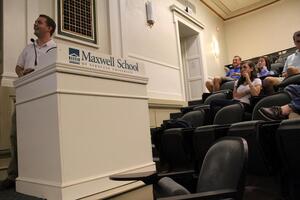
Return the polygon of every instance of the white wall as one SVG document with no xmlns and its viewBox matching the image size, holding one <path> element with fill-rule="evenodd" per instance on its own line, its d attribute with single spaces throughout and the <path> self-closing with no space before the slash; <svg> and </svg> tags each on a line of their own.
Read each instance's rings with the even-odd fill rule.
<svg viewBox="0 0 300 200">
<path fill-rule="evenodd" d="M 173 15 L 170 6 L 176 4 L 184 9 L 182 5 L 175 0 L 152 0 L 155 23 L 151 29 L 146 23 L 145 0 L 97 0 L 97 22 L 98 28 L 99 48 L 91 47 L 54 37 L 57 43 L 68 43 L 74 46 L 83 47 L 106 54 L 112 54 L 138 60 L 145 63 L 147 74 L 149 78 L 148 91 L 149 97 L 155 99 L 184 100 L 181 69 L 177 47 L 177 39 L 175 25 L 173 21 Z M 6 84 L 12 86 L 12 82 L 16 77 L 14 70 L 18 56 L 24 47 L 33 36 L 33 23 L 39 14 L 45 14 L 55 18 L 56 14 L 55 1 L 51 0 L 28 0 L 24 1 L 16 0 L 3 0 L 4 10 L 4 56 L 3 60 L 4 66 L 4 71 L 2 76 L 11 77 L 5 84 L 2 81 L 2 86 Z M 193 16 L 205 25 L 202 35 L 204 58 L 207 70 L 208 76 L 220 75 L 223 74 L 223 65 L 227 63 L 227 57 L 224 33 L 224 22 L 198 0 L 191 1 L 196 7 L 196 12 Z M 220 48 L 220 54 L 216 57 L 212 49 L 212 40 L 218 41 Z"/>
<path fill-rule="evenodd" d="M 205 26 L 203 38 L 204 44 L 204 53 L 206 58 L 206 62 L 207 72 L 210 77 L 217 75 L 224 75 L 224 65 L 228 63 L 227 56 L 227 48 L 225 40 L 225 30 L 224 21 L 202 3 L 198 0 L 194 0 L 190 1 L 196 6 L 197 14 L 196 12 L 197 17 Z M 213 51 L 212 45 L 214 40 L 219 44 L 219 48 L 220 54 L 216 57 Z M 232 59 L 230 58 L 229 62 Z"/>
<path fill-rule="evenodd" d="M 295 31 L 300 30 L 300 0 L 282 0 L 278 2 L 266 7 L 245 15 L 229 20 L 225 22 L 225 29 L 226 41 L 228 49 L 228 58 L 229 62 L 234 55 L 238 54 L 244 59 L 246 59 L 262 55 L 289 48 L 294 46 L 292 36 Z"/>
<path fill-rule="evenodd" d="M 12 83 L 16 78 L 15 68 L 18 57 L 26 44 L 30 43 L 30 38 L 35 38 L 33 31 L 33 25 L 39 14 L 44 14 L 48 15 L 54 19 L 56 18 L 56 11 L 55 4 L 56 0 L 7 0 L 3 0 L 3 52 L 3 71 L 1 83 L 1 86 L 8 86 L 13 87 Z M 66 43 L 71 44 L 74 46 L 83 47 L 107 54 L 110 54 L 110 42 L 108 12 L 108 5 L 107 0 L 97 0 L 96 2 L 98 34 L 99 48 L 90 47 L 70 41 L 57 38 L 54 33 L 54 38 L 57 43 Z"/>
<path fill-rule="evenodd" d="M 146 22 L 146 17 L 145 4 L 146 0 L 142 1 L 138 0 L 127 0 L 125 6 L 125 16 L 121 17 L 124 19 L 124 47 L 125 56 L 141 60 L 145 63 L 147 75 L 149 77 L 148 94 L 150 98 L 180 100 L 185 100 L 181 83 L 181 67 L 179 61 L 179 56 L 177 50 L 177 38 L 175 30 L 175 25 L 173 21 L 173 15 L 170 6 L 175 4 L 184 9 L 181 4 L 174 0 L 152 0 L 155 23 L 151 29 Z M 205 61 L 208 74 L 210 76 L 224 73 L 222 66 L 227 62 L 226 47 L 224 41 L 224 25 L 223 21 L 203 5 L 203 4 L 196 0 L 192 2 L 197 6 L 195 17 L 205 25 L 202 38 Z M 219 42 L 220 50 L 220 54 L 217 58 L 212 51 L 212 44 L 213 38 Z M 219 29 L 217 32 L 217 26 Z"/>
<path fill-rule="evenodd" d="M 20 53 L 26 44 L 26 9 L 25 11 L 26 5 L 26 1 L 10 0 L 3 0 L 3 72 L 1 82 L 1 86 L 12 86 L 12 82 L 16 76 L 14 71 L 19 53 Z"/>
</svg>

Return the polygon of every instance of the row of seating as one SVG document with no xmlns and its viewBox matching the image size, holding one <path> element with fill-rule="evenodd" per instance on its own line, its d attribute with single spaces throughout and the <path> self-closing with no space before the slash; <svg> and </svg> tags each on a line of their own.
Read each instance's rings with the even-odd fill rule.
<svg viewBox="0 0 300 200">
<path fill-rule="evenodd" d="M 162 135 L 161 142 L 161 161 L 169 166 L 163 170 L 158 170 L 142 177 L 135 175 L 135 179 L 142 180 L 148 184 L 153 183 L 156 187 L 160 187 L 157 181 L 162 177 L 175 175 L 176 180 L 191 192 L 200 191 L 196 189 L 199 170 L 200 175 L 199 180 L 202 176 L 210 176 L 211 182 L 215 179 L 218 180 L 217 176 L 224 176 L 225 170 L 228 166 L 215 166 L 219 162 L 207 164 L 207 153 L 212 146 L 216 141 L 223 140 L 227 138 L 242 138 L 248 143 L 248 158 L 245 197 L 251 197 L 257 199 L 279 199 L 283 198 L 300 199 L 300 159 L 296 152 L 300 146 L 300 119 L 295 120 L 289 120 L 269 122 L 259 121 L 252 121 L 235 123 L 231 125 L 211 125 L 188 129 L 180 128 L 169 129 Z M 214 155 L 218 159 L 223 156 L 229 156 L 228 149 L 223 151 L 228 153 L 225 155 L 219 152 Z M 117 175 L 110 178 L 118 180 L 124 180 L 124 175 Z M 132 180 L 129 175 L 126 175 L 126 180 Z M 214 188 L 217 189 L 238 189 L 237 188 L 226 188 Z M 205 175 L 201 174 L 204 167 L 206 171 Z M 232 161 L 235 165 L 240 159 L 236 158 L 236 161 Z M 158 193 L 159 196 L 162 189 L 158 189 Z M 210 183 L 201 183 L 205 185 Z M 161 181 L 160 184 L 165 185 Z"/>
<path fill-rule="evenodd" d="M 234 111 L 237 112 L 234 114 L 230 113 L 230 115 L 227 113 L 228 116 L 236 118 L 231 121 L 236 122 L 236 120 L 244 121 L 249 120 L 267 120 L 257 111 L 262 107 L 268 107 L 277 105 L 279 106 L 284 105 L 290 102 L 291 100 L 290 96 L 282 90 L 288 85 L 291 84 L 300 84 L 300 74 L 297 75 L 294 75 L 287 78 L 277 87 L 278 92 L 273 95 L 269 96 L 262 95 L 254 97 L 250 99 L 251 106 L 253 109 L 252 113 L 245 113 L 243 109 L 237 107 Z M 208 112 L 209 114 L 209 105 L 212 100 L 219 99 L 232 99 L 232 93 L 234 81 L 230 81 L 223 84 L 227 85 L 223 88 L 228 88 L 230 89 L 225 89 L 211 94 L 204 100 L 202 104 L 197 104 L 186 107 L 181 108 L 181 113 L 174 113 L 170 114 L 170 118 L 173 119 L 181 117 L 188 112 L 195 110 L 204 110 L 206 114 L 205 119 L 209 119 Z M 226 113 L 220 114 L 220 117 L 226 117 Z M 204 125 L 212 122 L 205 121 Z M 241 113 L 240 112 L 244 113 L 243 114 L 242 118 L 240 118 Z"/>
</svg>

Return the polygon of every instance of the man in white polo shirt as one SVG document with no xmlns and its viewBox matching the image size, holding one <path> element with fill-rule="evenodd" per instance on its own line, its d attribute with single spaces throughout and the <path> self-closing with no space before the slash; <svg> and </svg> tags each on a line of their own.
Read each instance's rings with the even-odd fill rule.
<svg viewBox="0 0 300 200">
<path fill-rule="evenodd" d="M 293 37 L 294 43 L 297 49 L 296 52 L 289 56 L 288 56 L 284 66 L 284 68 L 282 72 L 282 77 L 268 77 L 264 79 L 263 84 L 264 92 L 269 95 L 273 94 L 274 92 L 274 86 L 276 86 L 280 84 L 284 78 L 295 74 L 299 74 L 300 72 L 300 31 L 298 31 L 294 33 Z"/>
<path fill-rule="evenodd" d="M 32 43 L 26 46 L 19 57 L 18 62 L 17 60 L 16 72 L 19 77 L 20 77 L 29 73 L 35 70 L 40 63 L 39 64 L 40 57 L 52 51 L 56 50 L 56 44 L 52 38 L 51 37 L 53 33 L 55 30 L 56 25 L 54 21 L 49 17 L 45 15 L 40 15 L 34 24 L 34 33 L 38 38 L 35 42 L 32 38 Z"/>
<path fill-rule="evenodd" d="M 41 58 L 51 54 L 50 51 L 56 51 L 56 44 L 51 37 L 55 30 L 56 24 L 53 19 L 48 16 L 44 15 L 40 15 L 37 19 L 34 24 L 34 33 L 37 37 L 36 41 L 32 39 L 30 44 L 27 45 L 19 56 L 15 70 L 18 76 L 21 77 L 34 71 L 38 69 L 38 65 L 39 66 L 43 65 L 38 61 L 41 61 Z M 11 160 L 8 169 L 8 176 L 5 180 L 1 182 L 0 189 L 7 189 L 15 187 L 15 180 L 18 175 L 17 156 L 17 142 L 16 119 L 16 114 L 14 111 L 13 116 L 12 124 L 11 141 Z"/>
</svg>

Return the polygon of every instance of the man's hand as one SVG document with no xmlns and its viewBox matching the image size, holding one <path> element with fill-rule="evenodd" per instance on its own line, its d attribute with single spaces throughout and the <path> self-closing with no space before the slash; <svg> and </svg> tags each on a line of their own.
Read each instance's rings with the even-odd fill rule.
<svg viewBox="0 0 300 200">
<path fill-rule="evenodd" d="M 242 75 L 241 74 L 237 72 L 235 72 L 231 75 L 238 76 Z"/>
<path fill-rule="evenodd" d="M 17 65 L 15 69 L 15 71 L 18 76 L 18 77 L 22 77 L 23 76 L 24 68 L 25 67 L 22 67 L 18 65 Z"/>
<path fill-rule="evenodd" d="M 34 71 L 34 69 L 30 68 L 28 68 L 23 71 L 23 75 L 29 74 L 30 73 Z"/>
<path fill-rule="evenodd" d="M 230 69 L 228 67 L 224 67 L 225 74 L 226 73 L 228 73 Z"/>
</svg>

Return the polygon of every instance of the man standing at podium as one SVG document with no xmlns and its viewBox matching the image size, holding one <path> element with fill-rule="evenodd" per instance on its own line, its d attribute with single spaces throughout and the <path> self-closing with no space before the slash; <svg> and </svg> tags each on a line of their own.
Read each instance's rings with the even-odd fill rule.
<svg viewBox="0 0 300 200">
<path fill-rule="evenodd" d="M 56 44 L 51 37 L 55 30 L 56 24 L 53 19 L 46 15 L 40 15 L 37 19 L 34 24 L 34 33 L 37 37 L 37 40 L 31 39 L 31 44 L 28 44 L 23 50 L 18 59 L 17 64 L 15 70 L 18 76 L 21 77 L 32 72 L 37 69 L 37 67 L 39 64 L 39 58 L 42 56 L 47 56 L 47 53 L 51 51 L 56 48 Z M 16 112 L 14 111 L 12 119 L 11 144 L 11 160 L 8 169 L 7 174 L 8 172 L 8 176 L 1 184 L 1 189 L 7 189 L 15 187 L 15 180 L 18 175 L 17 156 L 17 142 L 16 119 Z"/>
</svg>

